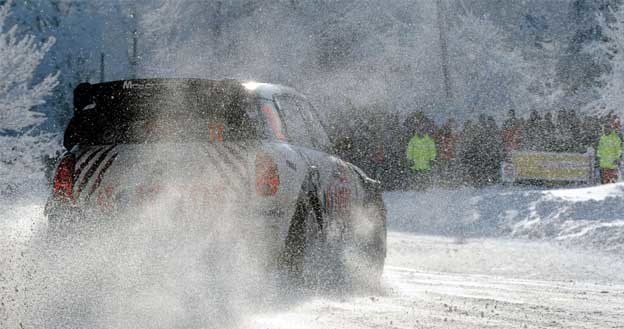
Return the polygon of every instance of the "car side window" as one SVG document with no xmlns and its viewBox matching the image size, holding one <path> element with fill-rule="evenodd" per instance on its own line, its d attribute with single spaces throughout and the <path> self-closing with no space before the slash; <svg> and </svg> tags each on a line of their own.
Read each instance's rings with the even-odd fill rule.
<svg viewBox="0 0 624 329">
<path fill-rule="evenodd" d="M 264 101 L 259 104 L 259 109 L 261 114 L 263 118 L 264 133 L 269 135 L 279 140 L 283 141 L 287 141 L 285 130 L 282 121 L 278 112 L 272 102 L 268 101 Z"/>
<path fill-rule="evenodd" d="M 294 97 L 286 96 L 276 96 L 275 99 L 283 117 L 289 139 L 296 145 L 313 148 L 312 137 L 309 131 L 301 111 L 300 106 Z"/>
<path fill-rule="evenodd" d="M 308 123 L 307 126 L 311 133 L 312 138 L 312 142 L 317 149 L 322 150 L 328 150 L 330 146 L 329 138 L 322 124 L 321 125 L 320 117 L 310 102 L 304 99 L 298 99 L 300 106 L 301 112 L 304 117 L 304 120 Z"/>
<path fill-rule="evenodd" d="M 319 118 L 311 104 L 306 99 L 298 97 L 281 95 L 276 97 L 277 104 L 284 113 L 288 134 L 294 142 L 300 145 L 320 150 L 327 150 L 329 143 L 329 139 L 324 129 L 320 123 Z"/>
</svg>

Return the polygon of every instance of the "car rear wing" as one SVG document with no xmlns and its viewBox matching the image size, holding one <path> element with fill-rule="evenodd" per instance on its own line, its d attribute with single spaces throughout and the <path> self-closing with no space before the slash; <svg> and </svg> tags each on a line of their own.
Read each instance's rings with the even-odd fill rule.
<svg viewBox="0 0 624 329">
<path fill-rule="evenodd" d="M 95 84 L 81 83 L 74 89 L 74 112 L 78 113 L 95 109 L 105 109 L 109 111 L 121 109 L 125 102 L 143 100 L 147 98 L 161 96 L 195 99 L 199 102 L 219 96 L 226 96 L 231 101 L 242 100 L 248 97 L 248 94 L 240 82 L 233 80 L 180 79 L 137 79 L 133 80 L 121 80 Z"/>
<path fill-rule="evenodd" d="M 128 126 L 136 122 L 153 120 L 158 118 L 162 121 L 174 121 L 183 116 L 195 116 L 204 118 L 217 115 L 225 122 L 234 123 L 246 119 L 255 120 L 254 97 L 239 81 L 229 80 L 180 79 L 138 79 L 114 81 L 96 84 L 82 83 L 74 89 L 74 114 L 65 132 L 64 146 L 70 150 L 75 144 L 92 143 L 97 144 L 109 140 L 113 142 L 127 137 Z"/>
</svg>

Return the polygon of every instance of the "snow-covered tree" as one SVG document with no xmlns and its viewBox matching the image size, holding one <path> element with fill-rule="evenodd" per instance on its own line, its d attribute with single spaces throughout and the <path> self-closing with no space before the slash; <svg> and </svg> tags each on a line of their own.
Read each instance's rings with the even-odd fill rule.
<svg viewBox="0 0 624 329">
<path fill-rule="evenodd" d="M 41 43 L 31 34 L 19 38 L 17 25 L 6 29 L 5 23 L 10 11 L 11 2 L 0 7 L 0 185 L 4 188 L 13 188 L 22 181 L 42 175 L 43 165 L 41 157 L 46 154 L 50 154 L 55 151 L 55 145 L 59 144 L 49 135 L 43 134 L 35 135 L 33 128 L 43 122 L 45 118 L 43 114 L 32 111 L 33 107 L 43 104 L 54 88 L 58 83 L 57 74 L 48 75 L 38 82 L 33 82 L 34 72 L 55 41 L 52 37 Z"/>
<path fill-rule="evenodd" d="M 16 25 L 20 26 L 18 35 L 33 35 L 40 41 L 46 40 L 50 37 L 54 37 L 56 41 L 38 67 L 34 76 L 35 80 L 40 80 L 52 72 L 59 72 L 59 84 L 45 105 L 38 106 L 36 110 L 46 114 L 46 122 L 39 127 L 44 130 L 57 133 L 61 133 L 73 113 L 72 98 L 74 86 L 82 82 L 99 82 L 101 75 L 101 59 L 104 54 L 104 78 L 108 80 L 128 78 L 128 49 L 131 44 L 127 17 L 129 13 L 124 12 L 122 3 L 134 3 L 126 0 L 93 0 L 87 1 L 65 0 L 30 0 L 26 1 L 13 1 L 11 13 L 5 24 L 9 26 Z"/>
<path fill-rule="evenodd" d="M 609 44 L 606 48 L 611 58 L 611 64 L 612 68 L 610 74 L 603 79 L 605 85 L 602 91 L 598 106 L 594 105 L 594 110 L 605 112 L 612 111 L 620 116 L 620 118 L 624 118 L 624 27 L 624 7 L 614 13 L 614 22 L 607 27 L 605 33 L 610 40 Z"/>
<path fill-rule="evenodd" d="M 521 112 L 528 112 L 531 96 L 528 91 L 531 80 L 531 72 L 527 63 L 519 51 L 512 47 L 504 30 L 495 25 L 486 17 L 475 16 L 469 12 L 459 16 L 457 24 L 451 29 L 449 39 L 449 51 L 451 59 L 451 66 L 455 95 L 455 101 L 469 113 L 475 114 L 486 113 L 501 116 L 505 114 L 507 110 L 513 108 Z"/>
</svg>

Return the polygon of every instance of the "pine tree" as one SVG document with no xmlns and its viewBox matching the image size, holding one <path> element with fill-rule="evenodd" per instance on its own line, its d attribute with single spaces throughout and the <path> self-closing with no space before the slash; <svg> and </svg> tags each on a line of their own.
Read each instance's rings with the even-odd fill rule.
<svg viewBox="0 0 624 329">
<path fill-rule="evenodd" d="M 568 25 L 573 32 L 567 38 L 567 44 L 560 58 L 557 68 L 558 81 L 562 86 L 568 97 L 576 107 L 585 105 L 596 100 L 597 94 L 602 82 L 602 77 L 610 71 L 609 54 L 607 47 L 608 39 L 605 33 L 605 24 L 611 24 L 613 19 L 611 12 L 618 9 L 621 4 L 621 0 L 575 0 L 570 3 Z"/>
<path fill-rule="evenodd" d="M 601 102 L 601 106 L 607 113 L 612 111 L 618 115 L 620 119 L 624 118 L 624 96 L 622 92 L 624 89 L 624 8 L 620 8 L 618 12 L 613 12 L 614 16 L 614 21 L 609 28 L 606 29 L 606 34 L 611 41 L 611 45 L 608 49 L 611 60 L 612 69 L 610 74 L 604 78 L 605 87 L 602 92 Z"/>
<path fill-rule="evenodd" d="M 0 74 L 3 78 L 0 82 L 0 184 L 4 189 L 0 193 L 16 187 L 21 182 L 30 178 L 41 177 L 43 166 L 40 158 L 45 154 L 51 154 L 59 144 L 49 135 L 41 134 L 35 136 L 33 129 L 45 120 L 45 115 L 32 111 L 33 107 L 45 103 L 45 98 L 49 96 L 58 83 L 58 74 L 48 75 L 38 82 L 33 81 L 35 71 L 46 54 L 55 42 L 55 38 L 49 38 L 42 43 L 38 42 L 35 36 L 30 34 L 19 38 L 17 25 L 5 30 L 5 25 L 11 6 L 10 1 L 0 8 Z"/>
<path fill-rule="evenodd" d="M 508 41 L 509 35 L 486 17 L 478 17 L 469 12 L 464 15 L 458 17 L 459 22 L 450 32 L 450 39 L 449 44 L 456 101 L 473 114 L 490 113 L 497 115 L 500 119 L 509 109 L 514 108 L 521 114 L 528 112 L 527 101 L 532 97 L 527 90 L 531 80 L 530 71 L 526 61 L 518 51 L 509 45 Z"/>
</svg>

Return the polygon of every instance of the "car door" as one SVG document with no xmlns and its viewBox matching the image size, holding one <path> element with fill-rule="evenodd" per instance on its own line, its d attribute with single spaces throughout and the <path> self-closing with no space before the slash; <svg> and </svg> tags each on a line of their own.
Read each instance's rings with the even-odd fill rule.
<svg viewBox="0 0 624 329">
<path fill-rule="evenodd" d="M 284 241 L 287 235 L 290 225 L 290 221 L 294 215 L 296 206 L 303 182 L 306 178 L 308 162 L 301 156 L 301 152 L 293 145 L 289 141 L 286 132 L 286 127 L 278 111 L 277 107 L 272 99 L 258 98 L 258 113 L 261 117 L 260 123 L 263 125 L 264 137 L 261 150 L 260 151 L 271 158 L 277 166 L 277 171 L 279 175 L 279 187 L 274 195 L 268 197 L 264 196 L 256 199 L 261 208 L 272 208 L 271 215 L 275 221 L 271 225 L 278 226 L 280 241 Z"/>
<path fill-rule="evenodd" d="M 329 146 L 329 139 L 320 122 L 318 114 L 308 100 L 298 95 L 285 94 L 275 96 L 275 101 L 286 124 L 289 140 L 305 160 L 311 170 L 318 173 L 318 194 L 325 213 L 326 221 L 338 229 L 331 231 L 339 233 L 343 232 L 354 205 L 361 204 L 364 192 L 360 179 L 347 163 L 327 153 Z"/>
</svg>

